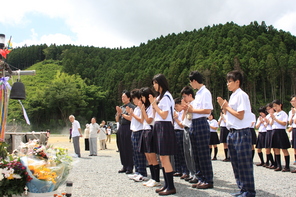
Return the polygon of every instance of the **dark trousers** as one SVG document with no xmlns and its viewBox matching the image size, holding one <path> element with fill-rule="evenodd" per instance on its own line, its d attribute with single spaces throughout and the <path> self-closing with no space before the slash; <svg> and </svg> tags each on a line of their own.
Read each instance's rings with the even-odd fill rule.
<svg viewBox="0 0 296 197">
<path fill-rule="evenodd" d="M 199 169 L 196 169 L 197 174 L 199 170 L 203 176 L 203 181 L 207 183 L 213 183 L 213 173 L 212 166 L 211 157 L 209 149 L 210 135 L 210 128 L 206 118 L 200 118 L 196 119 L 192 119 L 192 125 L 190 129 L 190 136 L 193 153 L 196 165 Z"/>
<path fill-rule="evenodd" d="M 146 157 L 144 153 L 139 152 L 139 144 L 140 138 L 142 134 L 143 130 L 139 130 L 141 131 L 132 132 L 132 138 L 131 136 L 133 147 L 133 151 L 134 155 L 133 159 L 135 167 L 135 172 L 137 172 L 142 175 L 142 176 L 147 177 L 146 164 Z"/>
<path fill-rule="evenodd" d="M 183 144 L 184 153 L 186 164 L 186 166 L 189 171 L 192 177 L 193 176 L 196 174 L 196 169 L 193 155 L 191 143 L 189 132 L 189 128 L 185 128 L 187 129 L 184 129 Z"/>
<path fill-rule="evenodd" d="M 254 178 L 253 172 L 252 149 L 252 135 L 249 128 L 245 128 L 247 129 L 233 130 L 230 129 L 227 140 L 229 153 L 230 154 L 231 162 L 233 169 L 234 174 L 238 188 L 240 188 L 242 192 L 246 192 L 250 194 L 251 196 L 256 194 L 255 193 Z"/>
<path fill-rule="evenodd" d="M 119 136 L 117 136 L 119 141 L 118 148 L 119 146 L 121 164 L 123 165 L 123 169 L 128 170 L 133 170 L 133 151 L 131 137 L 132 132 L 130 129 L 130 124 L 126 125 L 120 125 L 119 128 L 118 133 L 119 131 Z"/>
<path fill-rule="evenodd" d="M 175 167 L 175 171 L 181 173 L 185 174 L 189 174 L 188 169 L 187 169 L 185 160 L 184 151 L 183 142 L 184 130 L 175 130 L 176 139 L 177 145 L 177 154 L 174 155 Z"/>
<path fill-rule="evenodd" d="M 84 139 L 85 143 L 85 151 L 89 151 L 89 138 L 86 138 Z"/>
</svg>

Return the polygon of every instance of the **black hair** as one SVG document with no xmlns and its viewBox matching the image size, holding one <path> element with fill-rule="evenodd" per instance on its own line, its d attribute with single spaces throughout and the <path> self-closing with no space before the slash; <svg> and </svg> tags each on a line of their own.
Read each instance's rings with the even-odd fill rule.
<svg viewBox="0 0 296 197">
<path fill-rule="evenodd" d="M 131 92 L 131 97 L 132 99 L 136 98 L 140 99 L 141 98 L 140 89 L 133 89 Z"/>
<path fill-rule="evenodd" d="M 265 114 L 266 116 L 268 114 L 266 110 L 266 106 L 261 106 L 258 110 L 259 114 L 261 112 Z"/>
<path fill-rule="evenodd" d="M 268 107 L 273 108 L 273 103 L 271 102 L 272 103 L 268 103 L 266 106 L 266 109 Z"/>
<path fill-rule="evenodd" d="M 159 91 L 159 90 L 160 89 L 156 90 L 160 95 L 159 99 L 160 101 L 163 97 L 166 91 L 169 91 L 168 83 L 166 77 L 162 74 L 158 74 L 154 76 L 152 80 L 152 85 L 154 81 L 155 82 L 159 85 L 159 87 L 163 88 L 162 89 L 162 92 L 160 93 Z"/>
<path fill-rule="evenodd" d="M 194 96 L 194 92 L 192 88 L 188 86 L 185 86 L 181 91 L 181 95 L 186 94 L 186 95 L 190 95 L 191 94 L 193 98 Z"/>
<path fill-rule="evenodd" d="M 292 100 L 295 96 L 296 98 L 296 94 L 292 94 L 294 95 L 291 95 L 290 100 Z"/>
<path fill-rule="evenodd" d="M 129 98 L 129 101 L 131 101 L 131 96 L 129 91 L 127 90 L 125 90 L 121 93 L 124 94 Z"/>
<path fill-rule="evenodd" d="M 273 104 L 281 105 L 281 109 L 283 109 L 283 104 L 280 100 L 276 99 L 272 101 L 272 105 Z"/>
<path fill-rule="evenodd" d="M 234 81 L 240 80 L 238 81 L 240 81 L 239 86 L 240 88 L 241 86 L 243 81 L 243 77 L 241 72 L 237 70 L 232 70 L 234 71 L 229 71 L 231 72 L 227 73 L 227 75 L 226 79 L 228 80 L 232 79 Z"/>
<path fill-rule="evenodd" d="M 197 71 L 192 71 L 189 75 L 190 82 L 191 81 L 195 80 L 200 84 L 204 83 L 203 82 L 203 77 L 201 73 Z"/>
<path fill-rule="evenodd" d="M 130 92 L 127 90 L 125 90 L 121 93 L 124 94 L 129 98 L 131 98 Z"/>
<path fill-rule="evenodd" d="M 141 101 L 143 102 L 146 109 L 150 106 L 149 95 L 153 95 L 151 96 L 155 97 L 155 95 L 153 91 L 150 87 L 142 87 L 139 92 L 141 96 L 145 97 L 145 102 Z"/>
<path fill-rule="evenodd" d="M 175 103 L 175 104 L 179 104 L 180 105 L 182 101 L 182 99 L 180 98 L 176 98 L 174 99 Z"/>
<path fill-rule="evenodd" d="M 212 115 L 213 119 L 215 119 L 214 113 L 212 111 L 210 115 Z"/>
</svg>

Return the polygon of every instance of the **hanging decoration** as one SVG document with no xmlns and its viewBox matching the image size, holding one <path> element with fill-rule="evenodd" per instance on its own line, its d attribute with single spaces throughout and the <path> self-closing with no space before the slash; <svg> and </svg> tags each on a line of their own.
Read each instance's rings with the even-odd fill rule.
<svg viewBox="0 0 296 197">
<path fill-rule="evenodd" d="M 8 106 L 9 97 L 10 89 L 11 88 L 8 82 L 9 78 L 10 77 L 1 77 L 0 80 L 0 133 L 0 140 L 1 138 L 4 142 L 5 136 L 6 124 L 7 120 Z"/>
</svg>

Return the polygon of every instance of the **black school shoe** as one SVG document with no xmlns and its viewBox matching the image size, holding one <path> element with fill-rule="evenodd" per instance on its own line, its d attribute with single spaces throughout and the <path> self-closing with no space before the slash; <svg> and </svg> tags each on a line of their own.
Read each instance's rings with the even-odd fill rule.
<svg viewBox="0 0 296 197">
<path fill-rule="evenodd" d="M 126 171 L 126 169 L 122 169 L 117 172 L 119 173 L 125 173 Z"/>
<path fill-rule="evenodd" d="M 189 183 L 197 183 L 199 181 L 197 180 L 199 179 L 195 178 L 191 180 L 189 180 Z"/>
<path fill-rule="evenodd" d="M 189 181 L 193 179 L 193 177 L 189 177 L 184 179 L 185 181 Z"/>
</svg>

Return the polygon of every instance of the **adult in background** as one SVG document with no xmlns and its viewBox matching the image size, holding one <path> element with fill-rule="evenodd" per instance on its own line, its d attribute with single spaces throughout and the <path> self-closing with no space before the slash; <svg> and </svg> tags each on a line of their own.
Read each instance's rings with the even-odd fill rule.
<svg viewBox="0 0 296 197">
<path fill-rule="evenodd" d="M 98 134 L 100 131 L 100 126 L 96 123 L 96 119 L 94 116 L 91 120 L 91 124 L 89 124 L 89 145 L 90 155 L 88 156 L 97 156 L 97 140 Z"/>
<path fill-rule="evenodd" d="M 112 132 L 111 127 L 112 126 L 108 125 L 106 130 L 106 134 L 107 138 L 106 139 L 106 144 L 109 140 L 109 143 L 111 143 L 111 136 Z"/>
<path fill-rule="evenodd" d="M 72 128 L 70 128 L 69 131 L 69 141 L 71 144 L 72 134 Z"/>
<path fill-rule="evenodd" d="M 86 128 L 84 130 L 84 139 L 85 147 L 85 151 L 89 151 L 89 136 L 90 132 L 89 128 L 89 124 L 86 124 Z"/>
<path fill-rule="evenodd" d="M 72 136 L 74 149 L 75 153 L 78 156 L 76 157 L 81 157 L 80 151 L 79 138 L 82 137 L 81 129 L 80 124 L 77 120 L 76 121 L 74 115 L 70 115 L 69 118 L 69 119 L 72 124 Z"/>
<path fill-rule="evenodd" d="M 98 137 L 99 138 L 100 150 L 104 150 L 107 149 L 106 144 L 106 131 L 104 127 L 104 125 L 100 124 L 99 132 Z"/>
<path fill-rule="evenodd" d="M 119 107 L 120 106 L 116 106 L 116 111 L 117 111 L 115 119 L 117 123 L 118 122 L 119 122 L 119 126 L 117 134 L 117 145 L 119 150 L 121 163 L 123 167 L 122 168 L 122 169 L 118 171 L 118 173 L 122 173 L 131 174 L 133 169 L 133 151 L 131 137 L 131 132 L 130 127 L 131 119 L 132 117 L 127 113 L 126 108 L 127 106 L 133 109 L 135 108 L 135 104 L 134 106 L 130 101 L 131 97 L 130 96 L 130 92 L 125 90 L 122 94 L 122 99 L 123 105 Z"/>
</svg>

